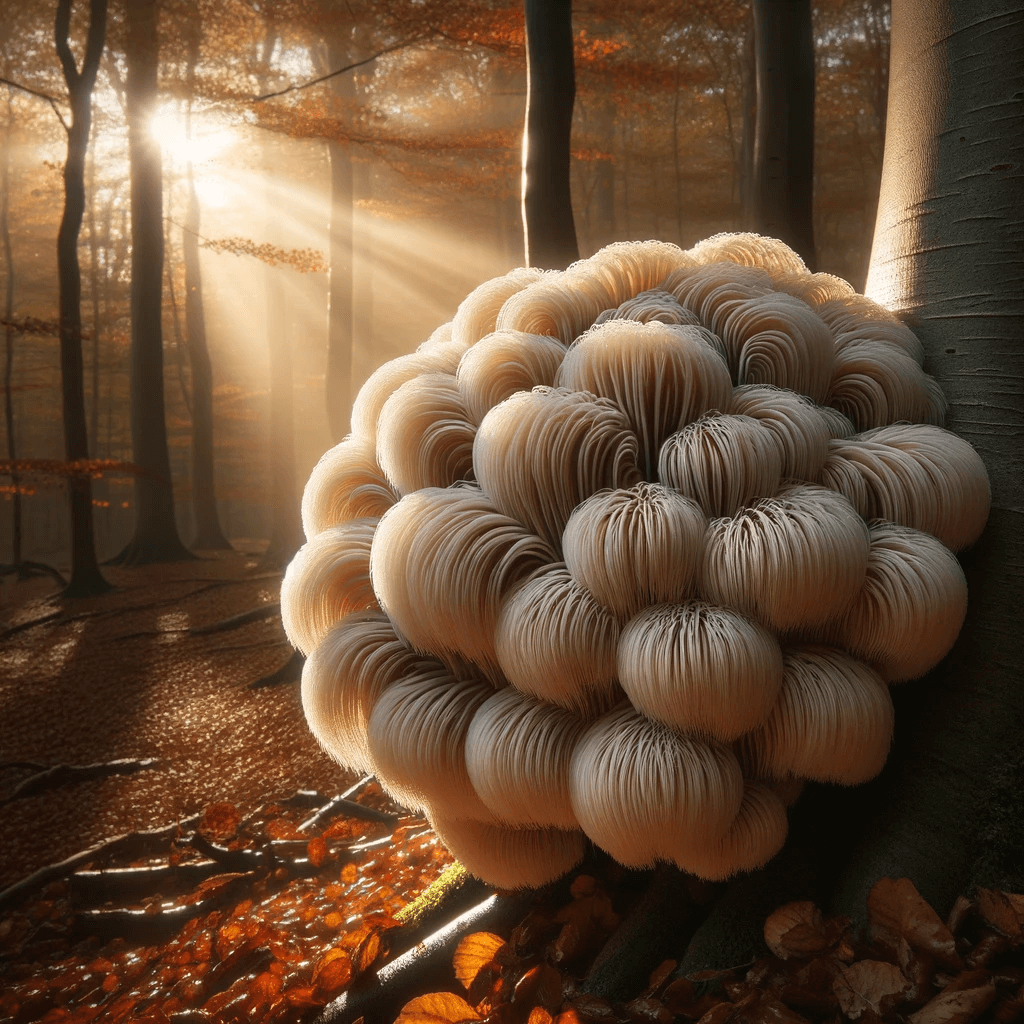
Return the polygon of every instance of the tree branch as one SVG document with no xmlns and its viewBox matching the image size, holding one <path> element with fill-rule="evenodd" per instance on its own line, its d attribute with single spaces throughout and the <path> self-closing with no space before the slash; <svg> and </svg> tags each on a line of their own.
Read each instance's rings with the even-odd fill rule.
<svg viewBox="0 0 1024 1024">
<path fill-rule="evenodd" d="M 50 105 L 65 131 L 69 131 L 69 126 L 59 108 L 57 104 L 60 100 L 53 96 L 43 91 L 37 90 L 16 81 L 0 76 L 0 83 L 19 90 L 38 98 L 46 100 Z"/>
<path fill-rule="evenodd" d="M 415 44 L 422 39 L 415 39 L 397 43 L 383 49 L 366 58 L 350 64 L 304 83 L 291 85 L 281 90 L 254 97 L 252 102 L 260 102 L 296 91 L 303 90 L 322 83 L 356 68 L 366 65 L 381 56 Z"/>
</svg>

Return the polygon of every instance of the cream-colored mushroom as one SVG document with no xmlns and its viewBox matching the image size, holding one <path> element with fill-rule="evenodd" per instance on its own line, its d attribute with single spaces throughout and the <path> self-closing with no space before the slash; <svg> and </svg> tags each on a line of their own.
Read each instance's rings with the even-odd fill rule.
<svg viewBox="0 0 1024 1024">
<path fill-rule="evenodd" d="M 771 293 L 771 280 L 767 273 L 758 267 L 749 267 L 730 262 L 722 262 L 691 269 L 684 268 L 669 275 L 660 287 L 676 297 L 680 304 L 697 316 L 701 323 L 719 336 L 730 310 L 739 303 Z M 735 373 L 738 351 L 730 354 L 730 370 Z"/>
<path fill-rule="evenodd" d="M 668 438 L 662 447 L 658 463 L 658 480 L 695 500 L 708 516 L 732 515 L 758 498 L 774 495 L 781 483 L 782 451 L 773 434 L 750 416 L 708 414 Z"/>
<path fill-rule="evenodd" d="M 517 268 L 504 275 L 488 280 L 473 290 L 460 304 L 451 325 L 451 339 L 468 346 L 472 346 L 495 330 L 497 317 L 504 303 L 513 295 L 545 277 L 545 271 L 535 268 Z"/>
<path fill-rule="evenodd" d="M 773 286 L 776 290 L 785 292 L 802 300 L 817 311 L 825 303 L 839 301 L 854 297 L 856 293 L 852 285 L 844 279 L 827 273 L 789 273 L 772 275 Z"/>
<path fill-rule="evenodd" d="M 367 743 L 366 730 L 373 707 L 381 692 L 424 661 L 397 636 L 387 616 L 381 611 L 351 612 L 330 628 L 306 660 L 302 670 L 301 691 L 303 710 L 310 729 L 323 748 L 342 765 L 356 771 L 371 774 L 375 772 Z"/>
<path fill-rule="evenodd" d="M 563 556 L 572 577 L 623 622 L 650 604 L 683 600 L 691 595 L 702 556 L 707 519 L 696 502 L 658 484 L 640 483 L 630 488 L 600 491 L 579 505 L 571 515 L 562 537 Z"/>
<path fill-rule="evenodd" d="M 835 492 L 812 484 L 784 488 L 776 497 L 762 500 L 731 517 L 712 521 L 707 532 L 700 589 L 708 600 L 735 608 L 778 631 L 805 629 L 823 625 L 844 612 L 858 595 L 865 580 L 870 547 L 867 526 L 847 499 Z"/>
<path fill-rule="evenodd" d="M 374 536 L 370 556 L 370 574 L 377 597 L 398 631 L 414 648 L 442 659 L 454 673 L 481 672 L 499 684 L 503 681 L 494 648 L 495 624 L 506 593 L 540 566 L 553 562 L 556 556 L 549 546 L 519 523 L 497 512 L 478 487 L 465 486 L 446 489 L 424 489 L 406 496 L 383 517 Z"/>
<path fill-rule="evenodd" d="M 736 757 L 726 745 L 714 740 L 705 741 L 670 729 L 643 716 L 627 705 L 612 711 L 595 721 L 577 743 L 570 767 L 570 789 L 574 813 L 587 835 L 621 864 L 637 868 L 651 867 L 656 861 L 676 861 L 701 844 L 717 842 L 725 835 L 739 811 L 743 795 L 743 780 Z"/>
<path fill-rule="evenodd" d="M 765 724 L 748 738 L 761 774 L 784 777 L 789 773 L 812 780 L 854 785 L 875 777 L 884 765 L 892 738 L 894 711 L 888 688 L 877 672 L 845 652 L 824 646 L 805 646 L 784 651 L 784 681 L 777 701 Z"/>
<path fill-rule="evenodd" d="M 571 712 L 525 695 L 512 687 L 505 687 L 489 698 L 476 711 L 466 736 L 466 765 L 472 784 L 489 811 L 504 825 L 578 829 L 569 796 L 569 765 L 576 742 L 585 728 L 584 721 Z"/>
<path fill-rule="evenodd" d="M 301 506 L 301 518 L 306 539 L 310 540 L 324 529 L 356 518 L 378 518 L 398 500 L 398 496 L 387 480 L 377 461 L 374 444 L 368 439 L 350 435 L 322 456 L 313 470 L 304 488 Z"/>
<path fill-rule="evenodd" d="M 472 450 L 476 429 L 460 393 L 454 373 L 421 374 L 402 384 L 383 404 L 378 418 L 376 451 L 379 463 L 397 492 L 406 494 L 423 487 L 445 487 L 472 475 Z"/>
<path fill-rule="evenodd" d="M 557 338 L 506 330 L 490 333 L 470 349 L 461 360 L 456 375 L 459 389 L 472 420 L 478 425 L 490 409 L 519 391 L 528 391 L 539 385 L 553 386 L 558 368 L 567 350 Z"/>
<path fill-rule="evenodd" d="M 643 610 L 625 625 L 620 636 L 616 661 L 619 681 L 634 707 L 648 717 L 683 731 L 730 741 L 759 726 L 771 711 L 782 683 L 783 661 L 778 642 L 768 630 L 735 611 L 700 601 L 690 601 L 680 604 L 660 604 Z"/>
<path fill-rule="evenodd" d="M 616 306 L 646 291 L 656 288 L 674 271 L 696 265 L 693 256 L 671 243 L 656 241 L 623 241 L 609 244 L 600 250 L 592 257 L 575 265 L 577 272 L 586 272 L 598 279 L 614 300 L 611 305 Z"/>
<path fill-rule="evenodd" d="M 865 583 L 857 598 L 836 626 L 836 642 L 872 665 L 890 682 L 917 678 L 931 669 L 948 653 L 959 633 L 967 608 L 967 582 L 957 559 L 945 546 L 929 534 L 890 523 L 880 522 L 871 525 L 871 546 Z"/>
<path fill-rule="evenodd" d="M 589 392 L 613 401 L 625 414 L 640 443 L 640 458 L 648 479 L 653 479 L 661 446 L 668 437 L 709 410 L 724 409 L 731 400 L 732 386 L 727 365 L 706 341 L 700 328 L 613 319 L 586 332 L 570 347 L 558 371 L 556 385 L 577 392 Z"/>
<path fill-rule="evenodd" d="M 798 273 L 808 274 L 806 265 L 800 256 L 785 243 L 777 239 L 750 232 L 729 233 L 723 232 L 703 240 L 689 250 L 690 254 L 701 263 L 708 264 L 726 260 L 742 265 L 762 268 L 773 277 Z"/>
<path fill-rule="evenodd" d="M 473 466 L 476 479 L 499 511 L 519 521 L 558 549 L 563 531 L 571 513 L 580 502 L 602 488 L 629 486 L 641 479 L 637 464 L 638 442 L 625 415 L 611 401 L 583 392 L 538 387 L 529 392 L 519 392 L 489 411 L 481 423 L 474 443 Z"/>
<path fill-rule="evenodd" d="M 564 565 L 560 563 L 539 570 L 509 594 L 498 617 L 494 639 L 497 658 L 506 678 L 522 692 L 587 716 L 607 708 L 622 696 L 616 684 L 616 648 L 619 636 L 619 623 L 592 595 L 572 578 Z"/>
<path fill-rule="evenodd" d="M 727 411 L 732 414 L 751 416 L 772 433 L 778 443 L 782 456 L 781 475 L 785 480 L 816 481 L 828 454 L 828 443 L 831 438 L 831 419 L 822 414 L 819 407 L 806 398 L 793 392 L 770 385 L 743 385 L 736 388 Z"/>
<path fill-rule="evenodd" d="M 677 861 L 679 867 L 706 880 L 721 881 L 740 872 L 755 870 L 765 865 L 783 847 L 788 829 L 786 806 L 767 783 L 745 780 L 743 798 L 739 811 L 725 835 L 716 842 L 693 843 Z"/>
<path fill-rule="evenodd" d="M 661 289 L 651 289 L 640 293 L 622 303 L 617 307 L 603 311 L 595 322 L 595 326 L 610 320 L 623 319 L 646 323 L 655 321 L 668 324 L 699 326 L 699 320 L 692 312 L 681 305 L 671 293 Z"/>
<path fill-rule="evenodd" d="M 837 349 L 857 340 L 883 341 L 900 347 L 920 365 L 925 361 L 923 345 L 911 329 L 902 324 L 892 312 L 863 295 L 854 294 L 843 296 L 836 296 L 815 304 L 816 312 L 830 328 L 837 341 Z"/>
<path fill-rule="evenodd" d="M 431 824 L 443 844 L 471 874 L 497 888 L 510 889 L 536 888 L 554 881 L 569 871 L 581 861 L 586 850 L 586 839 L 580 830 L 569 831 L 552 828 L 511 828 L 492 821 L 454 819 L 440 811 L 430 814 Z"/>
<path fill-rule="evenodd" d="M 323 530 L 302 546 L 287 568 L 281 586 L 281 618 L 287 636 L 292 645 L 308 656 L 332 625 L 349 612 L 379 607 L 369 576 L 370 548 L 377 520 L 372 518 L 360 518 Z"/>
<path fill-rule="evenodd" d="M 510 297 L 501 308 L 496 321 L 495 330 L 510 330 L 556 337 L 566 346 L 591 326 L 603 310 L 619 303 L 594 275 L 570 271 L 550 273 Z"/>
<path fill-rule="evenodd" d="M 465 761 L 465 736 L 475 712 L 495 692 L 489 684 L 470 679 L 457 680 L 441 666 L 425 664 L 383 690 L 375 701 L 367 726 L 367 744 L 378 781 L 397 802 L 413 810 L 429 813 L 435 808 L 452 817 L 486 818 L 490 815 L 470 782 Z"/>
</svg>

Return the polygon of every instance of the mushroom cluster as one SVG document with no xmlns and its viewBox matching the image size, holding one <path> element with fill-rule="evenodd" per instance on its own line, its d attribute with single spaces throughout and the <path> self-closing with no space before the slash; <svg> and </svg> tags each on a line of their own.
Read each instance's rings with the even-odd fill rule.
<svg viewBox="0 0 1024 1024">
<path fill-rule="evenodd" d="M 923 348 L 905 325 L 837 277 L 812 273 L 784 243 L 748 233 L 710 238 L 687 251 L 662 242 L 616 243 L 560 273 L 519 269 L 478 287 L 420 349 L 378 368 L 355 398 L 351 435 L 323 456 L 305 487 L 301 511 L 307 542 L 288 568 L 282 588 L 282 615 L 289 639 L 306 656 L 301 695 L 309 726 L 323 747 L 345 766 L 374 774 L 397 801 L 426 815 L 447 847 L 473 873 L 502 888 L 542 885 L 575 866 L 590 840 L 624 865 L 641 868 L 663 860 L 709 880 L 761 866 L 780 848 L 803 779 L 855 784 L 875 776 L 886 760 L 894 724 L 888 685 L 927 673 L 951 648 L 966 614 L 966 580 L 953 552 L 977 540 L 989 512 L 986 469 L 972 447 L 940 426 L 946 406 L 939 387 L 922 369 Z"/>
</svg>

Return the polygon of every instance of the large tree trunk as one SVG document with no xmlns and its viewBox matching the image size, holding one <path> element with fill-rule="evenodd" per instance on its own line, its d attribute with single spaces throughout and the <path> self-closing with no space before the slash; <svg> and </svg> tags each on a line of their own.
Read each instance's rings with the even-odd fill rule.
<svg viewBox="0 0 1024 1024">
<path fill-rule="evenodd" d="M 4 410 L 7 458 L 13 462 L 17 458 L 16 449 L 12 385 L 15 329 L 12 322 L 14 305 L 15 280 L 9 218 L 10 194 L 11 135 L 13 124 L 11 93 L 8 89 L 6 121 L 0 143 L 2 151 L 0 167 L 0 241 L 4 254 L 5 283 L 3 311 L 5 347 L 4 384 Z M 19 476 L 12 471 L 11 478 L 13 487 L 12 502 L 11 563 L 17 566 L 22 560 L 22 508 Z"/>
<path fill-rule="evenodd" d="M 127 107 L 131 189 L 131 417 L 133 460 L 141 470 L 135 477 L 136 517 L 134 538 L 115 560 L 122 564 L 136 565 L 193 558 L 180 540 L 177 529 L 165 419 L 162 326 L 162 291 L 164 243 L 162 208 L 162 168 L 159 142 L 150 131 L 150 119 L 155 110 L 159 53 L 159 3 L 154 0 L 126 0 Z"/>
<path fill-rule="evenodd" d="M 1022 890 L 1024 881 L 1024 753 L 1020 738 L 1024 720 L 1020 610 L 1024 595 L 1024 346 L 1024 300 L 1021 293 L 1024 193 L 1024 4 L 1019 0 L 893 0 L 891 66 L 883 175 L 867 292 L 905 318 L 926 346 L 926 369 L 936 377 L 951 403 L 946 426 L 973 444 L 987 465 L 992 487 L 992 511 L 983 538 L 961 558 L 970 584 L 970 605 L 961 637 L 948 658 L 928 678 L 899 690 L 904 716 L 897 753 L 874 789 L 882 804 L 866 840 L 858 847 L 838 897 L 843 905 L 857 905 L 874 875 L 908 874 L 942 914 L 963 885 L 973 882 Z"/>
<path fill-rule="evenodd" d="M 63 421 L 66 459 L 72 461 L 89 459 L 84 395 L 81 312 L 81 277 L 77 247 L 85 206 L 84 169 L 91 122 L 91 102 L 99 61 L 104 47 L 107 7 L 106 0 L 91 0 L 88 37 L 82 67 L 79 72 L 69 45 L 71 0 L 59 0 L 55 21 L 55 43 L 69 92 L 72 112 L 64 174 L 65 206 L 57 238 L 59 293 L 59 332 L 61 359 Z M 78 474 L 69 479 L 72 574 L 64 595 L 78 597 L 102 592 L 110 588 L 99 570 L 94 544 L 91 487 L 88 474 Z"/>
<path fill-rule="evenodd" d="M 814 132 L 814 63 L 810 0 L 753 0 L 757 103 L 754 155 L 753 207 L 756 231 L 788 242 L 814 271 L 816 262 L 812 216 Z"/>
<path fill-rule="evenodd" d="M 335 140 L 328 143 L 331 177 L 330 255 L 327 364 L 325 381 L 328 424 L 333 441 L 340 441 L 349 431 L 352 399 L 353 313 L 353 168 L 350 145 L 347 141 Z M 347 41 L 332 35 L 328 42 L 328 66 L 333 68 L 342 66 L 350 58 Z M 336 94 L 350 105 L 355 95 L 353 74 L 349 72 L 332 79 L 332 86 Z"/>
<path fill-rule="evenodd" d="M 547 269 L 563 269 L 579 257 L 572 209 L 570 187 L 570 141 L 575 89 L 571 0 L 525 0 L 528 81 L 526 125 L 523 147 L 523 217 L 527 265 Z"/>
</svg>

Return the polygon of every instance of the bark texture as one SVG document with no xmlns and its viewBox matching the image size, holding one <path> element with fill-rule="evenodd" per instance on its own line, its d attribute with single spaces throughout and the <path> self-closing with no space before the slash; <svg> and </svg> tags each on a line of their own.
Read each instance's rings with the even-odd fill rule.
<svg viewBox="0 0 1024 1024">
<path fill-rule="evenodd" d="M 159 143 L 150 130 L 150 119 L 156 107 L 159 50 L 159 3 L 148 0 L 126 0 L 127 117 L 130 165 L 131 249 L 131 417 L 133 460 L 141 470 L 135 478 L 136 519 L 134 537 L 115 560 L 124 565 L 138 565 L 193 557 L 180 541 L 176 522 L 165 418 L 162 323 L 161 318 L 164 245 L 162 206 L 162 167 Z"/>
<path fill-rule="evenodd" d="M 55 44 L 69 92 L 71 111 L 66 160 L 64 168 L 65 206 L 58 234 L 59 328 L 65 456 L 68 461 L 86 460 L 89 454 L 84 395 L 81 306 L 81 274 L 78 256 L 78 241 L 85 209 L 85 161 L 91 123 L 92 94 L 105 41 L 107 0 L 91 0 L 89 30 L 82 66 L 79 71 L 69 45 L 71 0 L 59 0 L 55 20 Z M 90 479 L 86 474 L 69 477 L 72 569 L 65 596 L 86 596 L 110 589 L 99 569 L 95 550 Z"/>
<path fill-rule="evenodd" d="M 563 269 L 579 257 L 570 193 L 570 139 L 575 90 L 571 4 L 570 0 L 525 0 L 528 81 L 526 126 L 523 149 L 523 217 L 527 265 L 547 269 Z"/>
<path fill-rule="evenodd" d="M 753 160 L 753 206 L 755 227 L 759 232 L 785 241 L 798 252 L 813 271 L 816 267 L 812 215 L 814 131 L 814 63 L 810 0 L 753 0 L 757 108 Z"/>
</svg>

